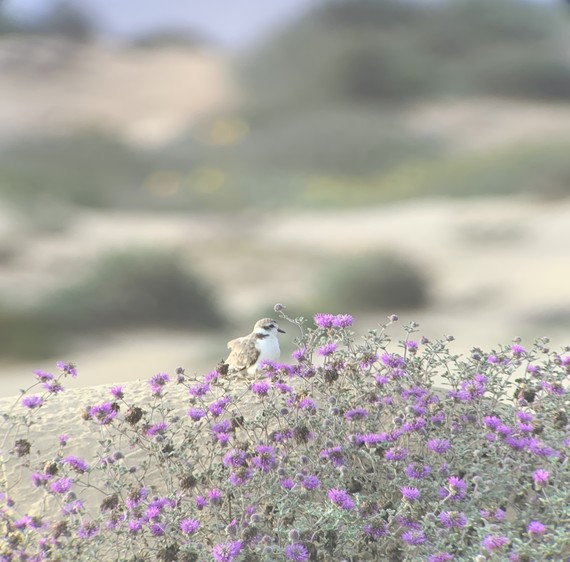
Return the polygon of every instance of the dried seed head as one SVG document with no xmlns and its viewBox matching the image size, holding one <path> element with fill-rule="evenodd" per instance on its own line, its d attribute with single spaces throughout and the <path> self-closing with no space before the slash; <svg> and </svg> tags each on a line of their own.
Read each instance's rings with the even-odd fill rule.
<svg viewBox="0 0 570 562">
<path fill-rule="evenodd" d="M 102 502 L 100 506 L 100 510 L 104 512 L 106 511 L 110 511 L 114 509 L 118 506 L 118 495 L 119 494 L 115 493 L 110 496 L 106 497 Z"/>
<path fill-rule="evenodd" d="M 197 480 L 193 474 L 189 473 L 180 477 L 179 476 L 179 481 L 181 489 L 186 490 L 194 488 L 197 484 Z"/>
<path fill-rule="evenodd" d="M 22 457 L 30 454 L 31 444 L 28 440 L 24 439 L 18 439 L 14 445 L 14 451 L 18 457 Z"/>
<path fill-rule="evenodd" d="M 56 462 L 54 461 L 46 461 L 46 462 L 43 467 L 43 472 L 52 476 L 56 475 L 58 472 L 58 466 Z"/>
<path fill-rule="evenodd" d="M 128 409 L 125 415 L 125 421 L 131 425 L 136 425 L 140 421 L 143 416 L 143 411 L 139 406 L 135 406 Z"/>
</svg>

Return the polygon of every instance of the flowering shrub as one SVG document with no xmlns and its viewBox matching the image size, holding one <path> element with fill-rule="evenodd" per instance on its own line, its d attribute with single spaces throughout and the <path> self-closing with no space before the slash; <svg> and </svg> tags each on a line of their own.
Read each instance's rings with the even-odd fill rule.
<svg viewBox="0 0 570 562">
<path fill-rule="evenodd" d="M 147 399 L 137 404 L 129 396 L 129 387 L 113 386 L 97 403 L 89 404 L 69 424 L 88 424 L 93 444 L 86 459 L 73 454 L 73 437 L 53 435 L 54 447 L 49 454 L 32 443 L 33 428 L 44 408 L 59 401 L 65 377 L 77 375 L 73 366 L 61 364 L 59 376 L 35 371 L 42 394 L 25 394 L 3 418 L 0 560 L 233 561 L 410 561 L 443 562 L 451 560 L 508 561 L 563 560 L 570 555 L 569 451 L 567 385 L 570 372 L 570 354 L 550 351 L 544 338 L 527 350 L 517 342 L 490 352 L 475 349 L 465 358 L 450 352 L 451 336 L 438 341 L 415 337 L 419 326 L 410 323 L 405 341 L 394 344 L 385 333 L 389 323 L 356 339 L 350 315 L 316 314 L 312 328 L 302 319 L 290 319 L 279 305 L 275 310 L 301 330 L 292 364 L 266 363 L 256 380 L 237 378 L 223 364 L 199 380 L 178 369 L 175 375 L 157 374 L 147 383 Z M 434 378 L 445 383 L 434 387 Z"/>
</svg>

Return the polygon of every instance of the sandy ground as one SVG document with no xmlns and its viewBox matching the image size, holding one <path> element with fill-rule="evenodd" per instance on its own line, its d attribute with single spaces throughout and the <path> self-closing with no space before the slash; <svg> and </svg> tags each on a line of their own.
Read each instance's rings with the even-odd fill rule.
<svg viewBox="0 0 570 562">
<path fill-rule="evenodd" d="M 419 311 L 354 311 L 357 331 L 364 331 L 384 322 L 386 313 L 399 313 L 403 322 L 418 321 L 424 334 L 431 338 L 454 334 L 458 353 L 476 346 L 490 348 L 520 335 L 529 346 L 535 338 L 550 335 L 554 346 L 570 344 L 570 292 L 567 287 L 570 268 L 570 201 L 542 203 L 533 200 L 492 198 L 481 200 L 439 200 L 407 202 L 372 209 L 313 213 L 277 213 L 245 221 L 224 217 L 91 214 L 79 217 L 70 230 L 26 243 L 15 262 L 0 269 L 0 292 L 25 301 L 40 296 L 67 275 L 71 277 L 98 255 L 113 249 L 145 246 L 180 249 L 194 268 L 211 284 L 234 327 L 226 333 L 146 332 L 111 334 L 81 347 L 66 356 L 19 364 L 0 362 L 2 377 L 0 395 L 9 396 L 27 383 L 33 368 L 52 369 L 57 358 L 76 362 L 81 374 L 75 384 L 82 386 L 147 378 L 160 371 L 172 372 L 179 365 L 196 374 L 209 371 L 226 353 L 225 342 L 233 336 L 247 333 L 259 314 L 278 301 L 286 304 L 291 315 L 305 312 L 302 307 L 312 299 L 324 267 L 340 257 L 386 248 L 399 252 L 422 265 L 430 275 L 433 287 L 432 306 Z M 291 330 L 282 340 L 285 359 L 293 348 Z M 548 322 L 548 314 L 562 316 L 557 323 Z M 401 327 L 391 331 L 396 339 L 402 336 Z"/>
<path fill-rule="evenodd" d="M 422 105 L 410 111 L 406 121 L 411 130 L 437 138 L 445 142 L 448 150 L 458 152 L 499 149 L 515 143 L 549 139 L 567 138 L 570 125 L 570 105 L 561 103 L 557 104 L 547 103 L 541 104 L 505 99 L 451 99 L 441 103 Z"/>
</svg>

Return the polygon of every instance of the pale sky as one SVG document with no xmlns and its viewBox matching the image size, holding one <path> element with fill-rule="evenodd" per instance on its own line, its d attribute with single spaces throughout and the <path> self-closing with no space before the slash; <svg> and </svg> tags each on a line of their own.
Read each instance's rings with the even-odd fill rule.
<svg viewBox="0 0 570 562">
<path fill-rule="evenodd" d="M 207 38 L 228 47 L 246 47 L 261 37 L 296 17 L 322 0 L 67 0 L 93 16 L 96 23 L 107 34 L 123 36 L 131 36 L 162 28 L 185 28 L 194 29 Z M 28 18 L 46 11 L 54 4 L 56 0 L 4 0 L 4 6 L 7 12 L 18 17 Z"/>
</svg>

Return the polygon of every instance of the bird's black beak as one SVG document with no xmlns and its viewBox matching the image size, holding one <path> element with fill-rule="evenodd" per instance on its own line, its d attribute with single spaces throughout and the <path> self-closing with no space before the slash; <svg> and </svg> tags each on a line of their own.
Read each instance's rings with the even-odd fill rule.
<svg viewBox="0 0 570 562">
<path fill-rule="evenodd" d="M 287 333 L 285 331 L 279 328 L 278 327 L 278 332 L 283 333 Z"/>
</svg>

